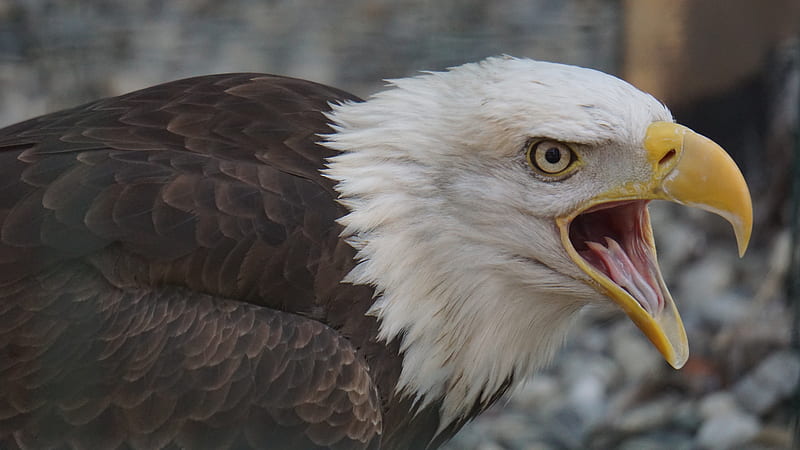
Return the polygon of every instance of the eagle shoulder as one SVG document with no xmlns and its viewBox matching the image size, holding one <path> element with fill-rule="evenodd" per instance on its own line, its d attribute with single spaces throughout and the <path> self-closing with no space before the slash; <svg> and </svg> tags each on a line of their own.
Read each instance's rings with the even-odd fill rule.
<svg viewBox="0 0 800 450">
<path fill-rule="evenodd" d="M 229 74 L 180 80 L 35 118 L 0 130 L 0 321 L 13 326 L 0 329 L 0 439 L 13 447 L 38 442 L 70 442 L 77 448 L 112 448 L 123 442 L 142 447 L 182 446 L 308 448 L 314 447 L 373 448 L 379 444 L 382 426 L 380 401 L 361 349 L 370 338 L 351 342 L 352 331 L 363 327 L 364 316 L 338 310 L 366 310 L 372 294 L 368 287 L 341 287 L 340 281 L 352 267 L 354 250 L 339 239 L 340 226 L 334 221 L 344 214 L 331 183 L 318 172 L 334 151 L 317 144 L 319 134 L 332 132 L 323 113 L 334 103 L 360 100 L 347 93 L 303 80 L 257 74 Z"/>
<path fill-rule="evenodd" d="M 60 261 L 113 254 L 114 260 L 133 257 L 136 266 L 148 268 L 135 281 L 149 284 L 170 283 L 207 293 L 298 311 L 312 310 L 315 281 L 322 278 L 338 281 L 348 269 L 347 247 L 339 244 L 337 218 L 344 214 L 331 183 L 318 172 L 334 151 L 317 144 L 318 134 L 331 132 L 323 114 L 332 102 L 359 101 L 356 97 L 328 87 L 297 79 L 255 74 L 232 74 L 192 78 L 168 83 L 36 118 L 0 130 L 0 275 L 0 285 L 11 283 L 36 273 Z M 320 273 L 335 267 L 337 274 Z"/>
</svg>

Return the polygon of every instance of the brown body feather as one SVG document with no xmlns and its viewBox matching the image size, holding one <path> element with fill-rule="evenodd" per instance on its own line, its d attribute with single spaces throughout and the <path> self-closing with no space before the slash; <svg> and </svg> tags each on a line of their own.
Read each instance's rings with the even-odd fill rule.
<svg viewBox="0 0 800 450">
<path fill-rule="evenodd" d="M 468 420 L 457 421 L 438 435 L 438 401 L 412 415 L 412 400 L 394 392 L 402 361 L 396 344 L 376 341 L 377 321 L 365 314 L 374 297 L 371 288 L 340 283 L 353 266 L 354 250 L 339 238 L 341 227 L 334 221 L 347 212 L 337 201 L 332 182 L 319 174 L 325 160 L 336 152 L 317 144 L 319 134 L 332 132 L 323 114 L 331 102 L 360 101 L 345 92 L 301 80 L 257 74 L 231 74 L 181 80 L 32 119 L 0 131 L 0 448 L 421 448 L 438 446 Z"/>
</svg>

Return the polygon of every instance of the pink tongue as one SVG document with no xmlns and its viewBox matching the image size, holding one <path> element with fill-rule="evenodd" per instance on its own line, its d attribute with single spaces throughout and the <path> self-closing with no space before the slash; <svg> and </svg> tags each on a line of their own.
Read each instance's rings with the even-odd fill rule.
<svg viewBox="0 0 800 450">
<path fill-rule="evenodd" d="M 659 312 L 663 303 L 656 290 L 652 286 L 647 277 L 640 273 L 629 257 L 617 242 L 609 237 L 605 237 L 607 247 L 595 242 L 587 241 L 586 245 L 603 263 L 611 280 L 626 290 L 652 316 Z"/>
</svg>

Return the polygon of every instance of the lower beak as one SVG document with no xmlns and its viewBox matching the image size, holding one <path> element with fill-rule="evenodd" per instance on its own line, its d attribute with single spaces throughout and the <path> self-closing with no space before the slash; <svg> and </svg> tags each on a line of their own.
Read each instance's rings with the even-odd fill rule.
<svg viewBox="0 0 800 450">
<path fill-rule="evenodd" d="M 591 279 L 597 288 L 613 300 L 643 332 L 673 367 L 681 368 L 688 358 L 688 344 L 685 330 L 676 306 L 663 280 L 655 258 L 656 252 L 648 215 L 644 207 L 638 223 L 643 256 L 639 255 L 640 266 L 646 263 L 649 267 L 645 270 L 658 299 L 664 303 L 658 308 L 645 308 L 643 299 L 633 298 L 637 291 L 624 288 L 609 275 L 583 257 L 576 249 L 570 236 L 570 226 L 576 217 L 588 211 L 621 202 L 660 199 L 700 208 L 718 214 L 730 222 L 736 235 L 740 257 L 744 254 L 749 241 L 752 227 L 752 207 L 749 192 L 743 176 L 729 155 L 717 144 L 685 127 L 670 122 L 655 122 L 649 126 L 644 144 L 652 175 L 646 183 L 630 184 L 600 194 L 574 213 L 556 220 L 564 247 L 571 258 Z"/>
</svg>

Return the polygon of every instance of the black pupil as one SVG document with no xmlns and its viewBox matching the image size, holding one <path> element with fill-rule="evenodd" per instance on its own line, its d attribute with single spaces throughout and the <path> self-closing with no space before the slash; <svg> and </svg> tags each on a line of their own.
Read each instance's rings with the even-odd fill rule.
<svg viewBox="0 0 800 450">
<path fill-rule="evenodd" d="M 561 158 L 561 151 L 555 147 L 551 147 L 546 150 L 544 155 L 547 162 L 551 164 L 555 164 L 559 162 Z"/>
</svg>

